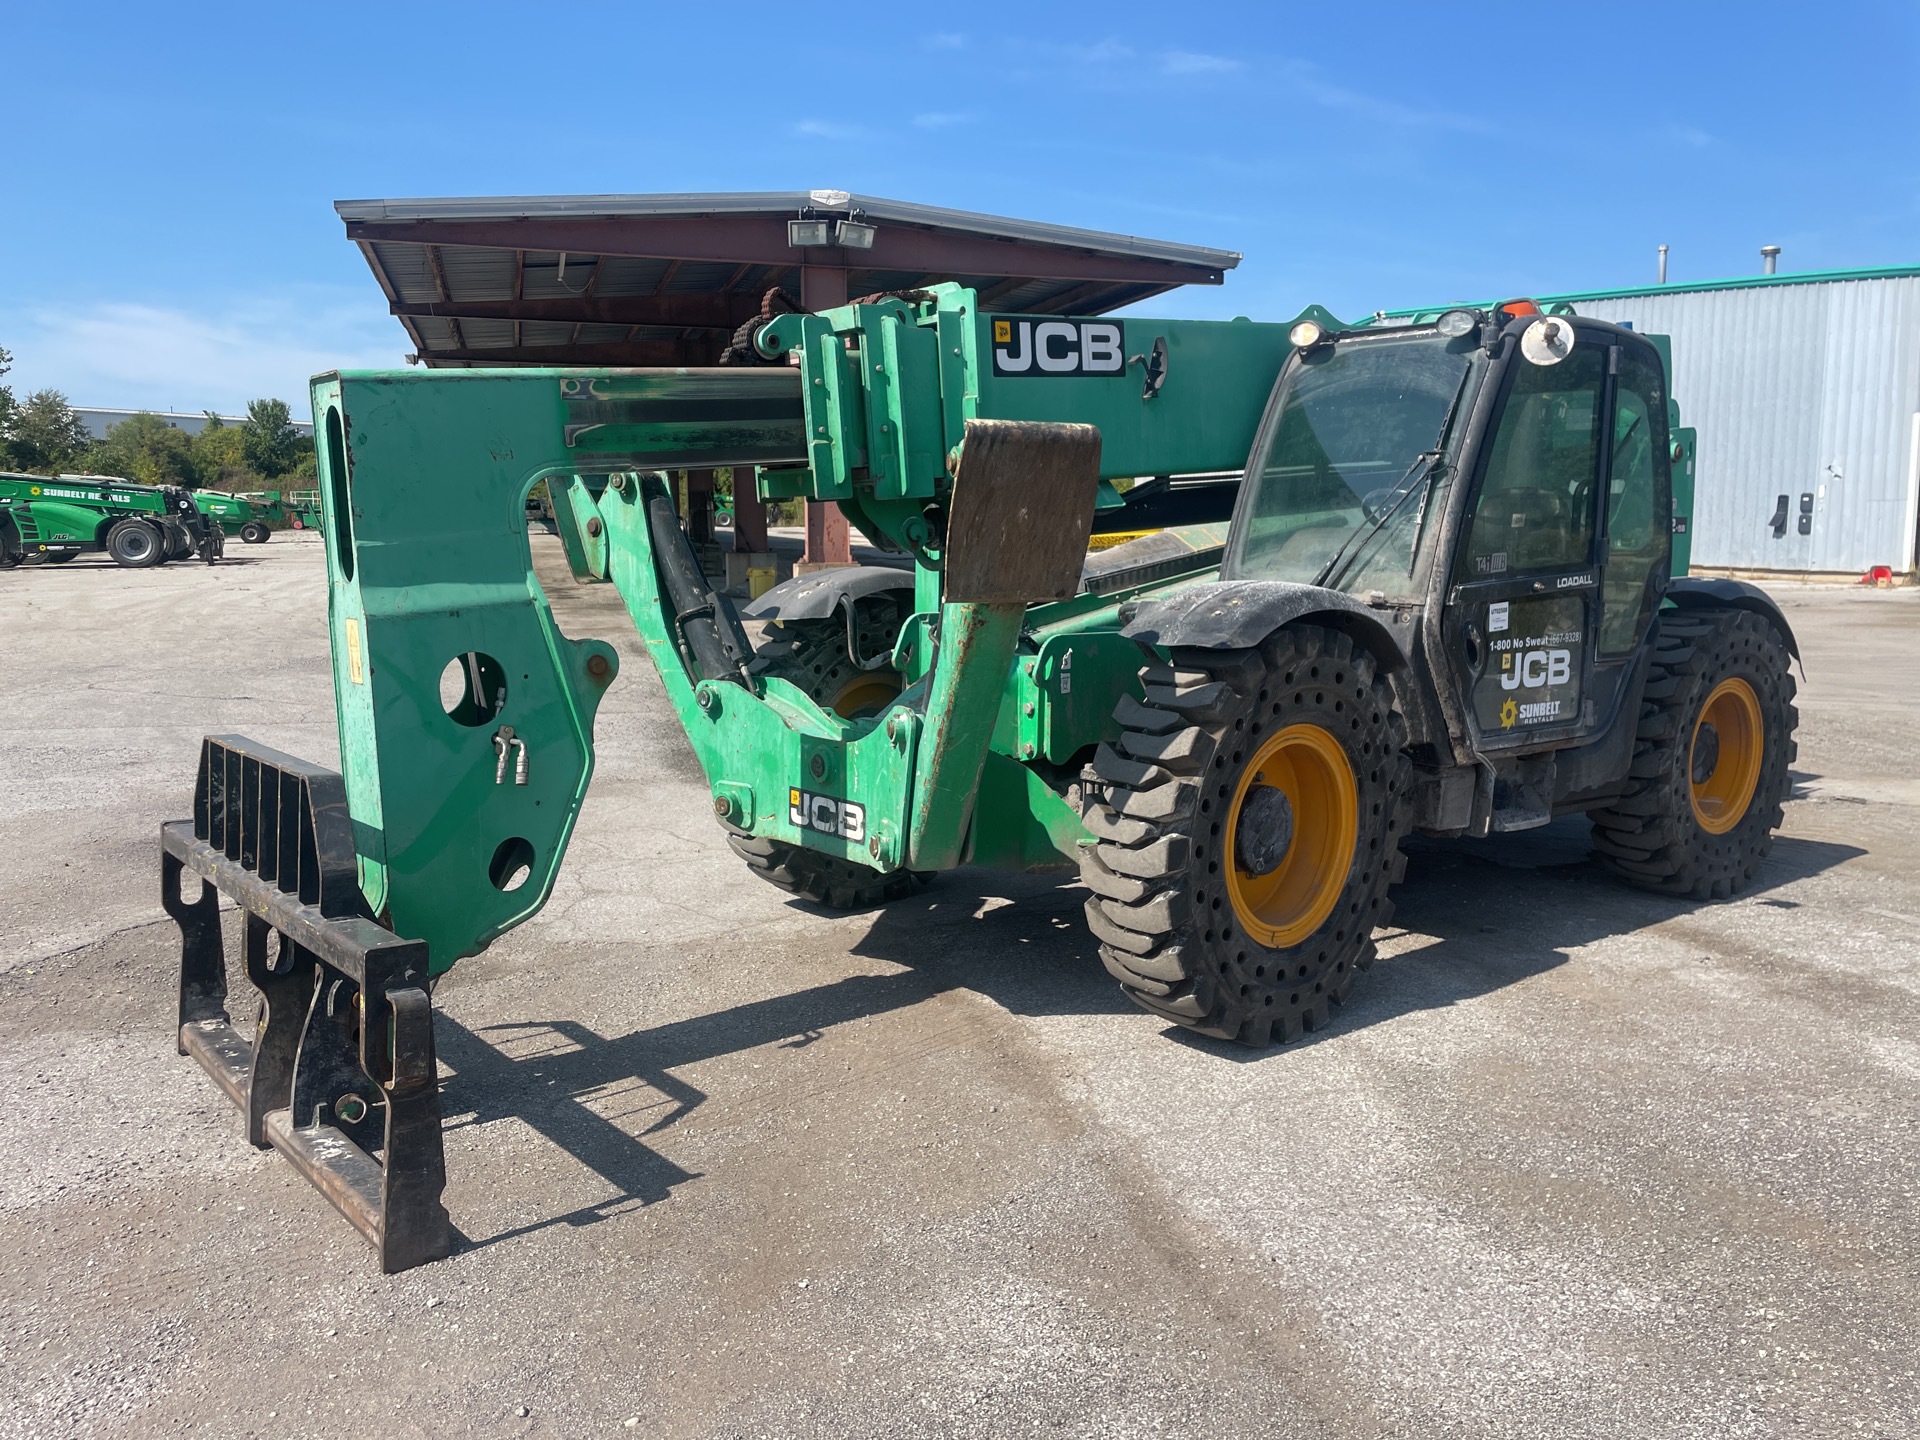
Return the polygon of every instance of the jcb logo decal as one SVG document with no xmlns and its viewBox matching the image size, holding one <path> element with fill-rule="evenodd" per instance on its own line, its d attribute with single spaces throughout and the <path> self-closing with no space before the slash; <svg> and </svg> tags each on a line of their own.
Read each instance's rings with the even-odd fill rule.
<svg viewBox="0 0 1920 1440">
<path fill-rule="evenodd" d="M 1122 374 L 1126 366 L 1123 323 L 1116 320 L 1055 320 L 1030 318 L 993 318 L 992 372 L 997 376 L 1110 376 Z"/>
<path fill-rule="evenodd" d="M 1571 675 L 1571 652 L 1565 649 L 1537 650 L 1509 652 L 1502 655 L 1501 685 L 1503 689 L 1512 690 L 1522 688 L 1534 689 L 1567 684 Z"/>
<path fill-rule="evenodd" d="M 789 821 L 795 826 L 857 842 L 865 839 L 864 807 L 859 804 L 805 791 L 797 788 L 789 788 Z"/>
</svg>

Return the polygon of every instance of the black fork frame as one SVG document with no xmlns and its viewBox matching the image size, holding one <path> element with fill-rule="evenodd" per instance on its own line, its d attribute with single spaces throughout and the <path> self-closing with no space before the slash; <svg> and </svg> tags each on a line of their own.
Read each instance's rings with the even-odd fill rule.
<svg viewBox="0 0 1920 1440">
<path fill-rule="evenodd" d="M 387 1274 L 448 1255 L 453 1232 L 441 1199 L 445 1170 L 426 947 L 400 938 L 365 914 L 342 778 L 337 773 L 228 734 L 204 739 L 192 819 L 162 825 L 162 905 L 180 927 L 182 944 L 177 1041 L 180 1054 L 194 1057 L 242 1112 L 249 1142 L 280 1150 L 373 1245 Z M 262 1000 L 253 1038 L 244 1035 L 228 1011 L 227 960 L 218 909 L 223 892 L 243 910 L 243 970 Z M 200 878 L 198 898 L 187 897 L 188 871 Z"/>
</svg>

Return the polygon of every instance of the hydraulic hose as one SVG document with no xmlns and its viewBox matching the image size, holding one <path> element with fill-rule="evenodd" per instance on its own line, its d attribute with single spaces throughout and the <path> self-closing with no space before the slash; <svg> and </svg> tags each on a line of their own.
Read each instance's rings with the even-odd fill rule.
<svg viewBox="0 0 1920 1440">
<path fill-rule="evenodd" d="M 715 681 L 726 680 L 746 684 L 745 665 L 753 652 L 730 601 L 713 589 L 679 520 L 664 478 L 656 474 L 642 477 L 641 490 L 660 585 L 673 610 L 676 627 L 700 679 Z"/>
</svg>

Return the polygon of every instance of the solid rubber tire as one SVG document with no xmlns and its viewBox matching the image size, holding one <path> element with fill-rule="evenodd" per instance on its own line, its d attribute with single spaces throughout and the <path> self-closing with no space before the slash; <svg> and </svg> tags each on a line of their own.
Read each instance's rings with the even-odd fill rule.
<svg viewBox="0 0 1920 1440">
<path fill-rule="evenodd" d="M 1102 745 L 1085 775 L 1085 821 L 1096 842 L 1081 851 L 1087 917 L 1104 963 L 1133 1002 L 1154 1015 L 1216 1037 L 1260 1048 L 1321 1028 L 1374 957 L 1373 932 L 1392 918 L 1388 891 L 1404 874 L 1403 838 L 1409 824 L 1406 725 L 1372 656 L 1342 633 L 1302 623 L 1282 630 L 1255 649 L 1224 651 L 1174 649 L 1169 662 L 1144 668 L 1145 699 L 1124 698 L 1115 712 L 1123 732 L 1117 744 Z M 1275 951 L 1244 933 L 1227 892 L 1222 831 L 1235 787 L 1263 737 L 1299 723 L 1316 724 L 1337 738 L 1354 772 L 1360 821 L 1349 870 L 1331 914 L 1300 943 Z"/>
<path fill-rule="evenodd" d="M 1764 617 L 1743 609 L 1664 611 L 1658 619 L 1654 653 L 1642 703 L 1627 790 L 1607 806 L 1589 812 L 1596 858 L 1613 875 L 1636 888 L 1702 900 L 1727 898 L 1746 889 L 1769 852 L 1791 786 L 1789 767 L 1797 756 L 1795 686 L 1783 637 Z M 1724 834 L 1712 835 L 1697 822 L 1691 798 L 1689 763 L 1691 742 L 1702 705 L 1718 684 L 1727 678 L 1745 678 L 1759 700 L 1764 742 L 1758 781 L 1743 818 Z"/>
</svg>

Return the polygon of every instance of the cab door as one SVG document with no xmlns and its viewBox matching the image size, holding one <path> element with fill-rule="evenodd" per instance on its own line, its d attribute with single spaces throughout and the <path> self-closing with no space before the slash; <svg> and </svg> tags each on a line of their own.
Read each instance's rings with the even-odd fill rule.
<svg viewBox="0 0 1920 1440">
<path fill-rule="evenodd" d="M 1611 676 L 1595 676 L 1596 641 L 1601 615 L 1602 476 L 1610 445 L 1615 347 L 1600 333 L 1577 325 L 1575 345 L 1554 364 L 1535 364 L 1513 348 L 1500 381 L 1502 393 L 1479 446 L 1453 560 L 1443 634 L 1449 663 L 1476 748 L 1489 754 L 1576 742 L 1596 729 L 1607 709 L 1594 687 L 1610 688 Z"/>
</svg>

